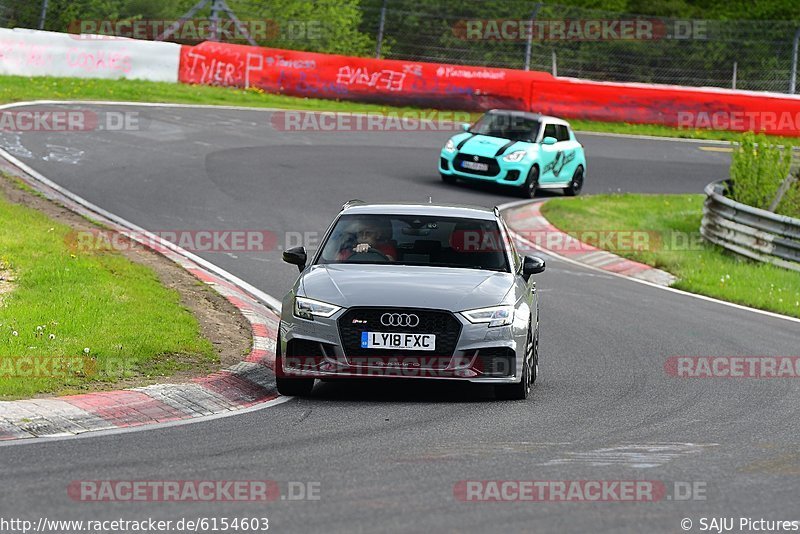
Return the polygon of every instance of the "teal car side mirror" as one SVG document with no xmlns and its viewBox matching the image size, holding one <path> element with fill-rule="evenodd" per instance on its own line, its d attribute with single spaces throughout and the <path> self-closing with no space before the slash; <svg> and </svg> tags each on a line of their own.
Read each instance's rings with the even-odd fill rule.
<svg viewBox="0 0 800 534">
<path fill-rule="evenodd" d="M 470 124 L 468 123 L 462 123 L 461 125 L 461 129 L 466 132 L 468 132 L 470 128 Z"/>
<path fill-rule="evenodd" d="M 544 137 L 542 141 L 542 144 L 547 145 L 552 145 L 556 143 L 557 142 L 556 138 L 548 136 L 549 137 Z"/>
</svg>

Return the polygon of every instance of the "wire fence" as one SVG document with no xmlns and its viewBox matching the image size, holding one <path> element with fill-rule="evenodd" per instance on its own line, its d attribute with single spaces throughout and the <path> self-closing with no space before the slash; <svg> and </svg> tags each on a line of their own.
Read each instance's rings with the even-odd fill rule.
<svg viewBox="0 0 800 534">
<path fill-rule="evenodd" d="M 662 18 L 559 5 L 514 1 L 500 3 L 477 0 L 452 3 L 450 9 L 433 10 L 430 5 L 419 5 L 411 0 L 362 0 L 362 31 L 376 33 L 383 17 L 382 56 L 386 58 L 456 63 L 522 69 L 527 66 L 532 70 L 547 71 L 557 75 L 611 81 L 723 87 L 789 93 L 792 73 L 793 45 L 800 23 L 788 21 L 721 21 Z M 633 29 L 624 34 L 622 28 Z"/>
</svg>

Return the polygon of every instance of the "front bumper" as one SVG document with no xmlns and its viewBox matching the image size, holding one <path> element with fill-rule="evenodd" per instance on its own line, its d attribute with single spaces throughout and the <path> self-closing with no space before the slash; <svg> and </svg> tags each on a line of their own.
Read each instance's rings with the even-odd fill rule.
<svg viewBox="0 0 800 534">
<path fill-rule="evenodd" d="M 349 310 L 341 310 L 330 318 L 317 318 L 311 321 L 295 317 L 292 313 L 285 314 L 280 323 L 276 363 L 276 375 L 285 377 L 342 378 L 407 378 L 469 381 L 475 383 L 516 383 L 520 381 L 527 332 L 519 332 L 515 325 L 489 328 L 486 324 L 472 324 L 459 314 L 452 314 L 462 325 L 452 353 L 438 354 L 433 350 L 428 354 L 412 353 L 408 351 L 372 349 L 370 353 L 347 354 L 343 345 L 338 320 Z"/>
<path fill-rule="evenodd" d="M 488 175 L 471 172 L 470 170 L 461 168 L 456 164 L 456 156 L 460 154 L 458 151 L 450 152 L 441 149 L 438 170 L 442 174 L 459 177 L 460 178 L 513 186 L 519 186 L 525 183 L 528 173 L 533 162 L 527 156 L 518 162 L 505 162 L 502 157 L 494 158 L 481 158 L 484 159 L 493 159 L 496 163 L 498 171 L 496 174 Z"/>
</svg>

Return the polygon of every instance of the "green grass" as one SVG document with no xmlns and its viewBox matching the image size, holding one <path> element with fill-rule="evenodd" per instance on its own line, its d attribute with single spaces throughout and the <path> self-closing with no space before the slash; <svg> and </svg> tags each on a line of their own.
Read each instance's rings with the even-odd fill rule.
<svg viewBox="0 0 800 534">
<path fill-rule="evenodd" d="M 112 80 L 69 78 L 2 76 L 0 80 L 0 103 L 42 99 L 53 100 L 95 100 L 220 105 L 327 111 L 385 113 L 418 110 L 411 107 L 399 107 L 343 101 L 296 97 L 266 93 L 259 89 L 243 89 L 134 80 Z M 596 132 L 729 141 L 737 141 L 739 134 L 725 131 L 682 129 L 657 125 L 618 123 L 571 119 L 571 123 L 575 130 Z M 772 142 L 788 145 L 800 145 L 800 138 L 768 136 Z M 481 113 L 472 113 L 471 120 L 477 119 Z"/>
<path fill-rule="evenodd" d="M 30 208 L 10 203 L 0 193 L 0 271 L 13 274 L 12 291 L 0 296 L 4 302 L 0 309 L 0 398 L 28 397 L 40 393 L 65 393 L 106 386 L 120 379 L 167 375 L 179 369 L 211 367 L 218 360 L 211 343 L 201 336 L 198 323 L 191 313 L 180 305 L 178 292 L 164 288 L 152 270 L 131 262 L 118 253 L 106 251 L 79 251 L 68 245 L 71 229 Z M 49 364 L 46 372 L 25 358 L 37 358 L 40 363 Z M 71 366 L 66 372 L 54 369 L 52 364 L 64 366 L 68 361 Z"/>
<path fill-rule="evenodd" d="M 619 194 L 583 197 L 551 199 L 543 205 L 542 212 L 556 227 L 595 246 L 599 244 L 588 232 L 592 230 L 644 231 L 652 232 L 647 239 L 648 245 L 638 250 L 624 245 L 624 249 L 605 247 L 618 255 L 659 268 L 675 275 L 680 279 L 672 287 L 794 317 L 800 317 L 800 278 L 796 272 L 745 259 L 702 240 L 699 231 L 704 195 L 655 195 Z"/>
<path fill-rule="evenodd" d="M 575 130 L 590 132 L 612 133 L 661 137 L 709 140 L 719 141 L 738 142 L 741 138 L 742 133 L 722 130 L 685 129 L 659 125 L 600 122 L 577 119 L 569 119 L 570 123 Z M 766 139 L 775 144 L 787 146 L 800 146 L 800 138 L 768 135 Z"/>
<path fill-rule="evenodd" d="M 340 101 L 293 97 L 266 93 L 259 89 L 243 89 L 198 85 L 192 85 L 136 80 L 117 80 L 39 77 L 0 76 L 0 103 L 43 99 L 52 100 L 92 100 L 171 103 L 257 107 L 271 107 L 289 109 L 340 111 L 365 111 L 408 110 L 413 108 L 400 108 Z"/>
</svg>

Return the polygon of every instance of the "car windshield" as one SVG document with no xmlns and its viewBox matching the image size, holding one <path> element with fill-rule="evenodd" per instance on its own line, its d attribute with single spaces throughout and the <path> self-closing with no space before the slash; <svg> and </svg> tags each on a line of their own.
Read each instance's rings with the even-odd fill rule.
<svg viewBox="0 0 800 534">
<path fill-rule="evenodd" d="M 497 137 L 517 141 L 524 141 L 533 142 L 537 137 L 539 131 L 540 125 L 539 121 L 534 119 L 518 115 L 491 113 L 487 113 L 470 128 L 470 133 Z"/>
<path fill-rule="evenodd" d="M 406 265 L 466 268 L 510 272 L 506 251 L 507 245 L 496 221 L 467 218 L 406 215 L 344 215 L 339 218 L 324 244 L 317 263 L 324 264 L 388 263 Z"/>
</svg>

